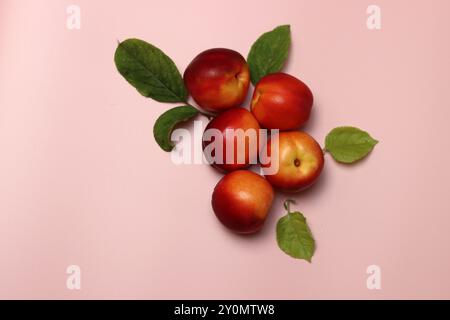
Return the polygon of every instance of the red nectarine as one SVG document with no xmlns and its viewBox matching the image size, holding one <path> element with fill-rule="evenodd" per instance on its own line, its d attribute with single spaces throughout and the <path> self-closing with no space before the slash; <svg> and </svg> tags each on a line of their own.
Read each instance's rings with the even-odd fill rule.
<svg viewBox="0 0 450 320">
<path fill-rule="evenodd" d="M 263 77 L 257 84 L 252 98 L 251 107 L 252 112 L 262 127 L 270 129 L 291 130 L 299 127 L 306 123 L 309 118 L 313 102 L 313 96 L 311 91 L 308 86 L 298 79 L 290 75 L 283 73 L 274 73 Z"/>
<path fill-rule="evenodd" d="M 205 129 L 203 136 L 203 148 L 206 157 L 211 163 L 216 168 L 227 171 L 231 171 L 245 168 L 252 164 L 257 164 L 259 149 L 259 131 L 260 127 L 257 121 L 254 117 L 251 112 L 243 108 L 237 107 L 229 110 L 219 115 L 210 122 Z M 227 155 L 227 148 L 230 149 Z M 212 155 L 212 159 L 207 158 Z M 229 153 L 230 151 L 234 154 Z"/>
<path fill-rule="evenodd" d="M 221 179 L 215 188 L 212 197 L 212 207 L 218 219 L 228 228 L 238 233 L 247 234 L 253 233 L 259 231 L 263 225 L 271 207 L 274 196 L 274 191 L 270 184 L 261 176 L 253 172 L 244 170 L 239 170 L 228 174 Z"/>
<path fill-rule="evenodd" d="M 324 164 L 324 156 L 321 148 L 314 138 L 304 132 L 298 131 L 290 131 L 288 132 L 281 132 L 278 134 L 279 142 L 279 146 L 278 150 L 272 150 L 271 139 L 267 142 L 267 149 L 263 151 L 270 157 L 278 156 L 279 162 L 279 168 L 277 173 L 270 175 L 266 175 L 266 179 L 276 188 L 285 191 L 298 191 L 306 188 L 313 184 L 321 174 Z M 270 167 L 270 163 L 263 165 L 263 173 L 265 167 Z"/>
<path fill-rule="evenodd" d="M 236 107 L 242 104 L 247 95 L 250 79 L 249 68 L 245 59 L 238 52 L 228 49 L 217 48 L 204 51 L 194 58 L 185 71 L 184 76 L 184 81 L 189 92 L 198 105 L 206 110 L 214 112 L 220 112 L 233 107 Z"/>
</svg>

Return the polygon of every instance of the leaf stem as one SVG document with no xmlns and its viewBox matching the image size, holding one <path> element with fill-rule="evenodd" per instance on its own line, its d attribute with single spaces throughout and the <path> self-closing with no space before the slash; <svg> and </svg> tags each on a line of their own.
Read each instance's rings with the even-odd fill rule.
<svg viewBox="0 0 450 320">
<path fill-rule="evenodd" d="M 291 203 L 295 204 L 296 203 L 295 201 L 291 199 L 287 199 L 284 203 L 284 208 L 287 210 L 288 214 L 291 213 L 290 209 L 290 205 Z"/>
</svg>

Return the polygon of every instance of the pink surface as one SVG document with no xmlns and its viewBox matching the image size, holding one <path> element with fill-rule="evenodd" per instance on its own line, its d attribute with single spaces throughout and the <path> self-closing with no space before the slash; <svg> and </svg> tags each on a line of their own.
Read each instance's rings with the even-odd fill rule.
<svg viewBox="0 0 450 320">
<path fill-rule="evenodd" d="M 298 299 L 321 298 L 450 298 L 450 247 L 449 146 L 450 20 L 450 2 L 446 0 L 420 1 L 365 0 L 325 1 L 130 1 L 0 0 L 0 298 L 269 298 Z M 112 59 L 118 41 L 131 37 L 143 38 L 166 51 L 182 71 L 197 53 L 211 47 L 230 47 L 245 55 L 258 35 L 280 24 L 292 24 L 293 46 L 286 71 L 308 82 L 316 97 L 313 117 L 306 129 L 321 142 L 332 127 L 348 124 L 364 128 L 381 142 L 367 159 L 351 167 L 336 164 L 327 154 L 323 179 L 311 189 L 296 196 L 297 208 L 307 216 L 318 246 L 312 265 L 286 257 L 276 246 L 274 230 L 285 196 L 279 195 L 263 232 L 251 238 L 236 236 L 226 231 L 214 217 L 210 204 L 212 189 L 222 175 L 205 165 L 175 166 L 170 160 L 170 154 L 161 151 L 151 136 L 154 121 L 169 106 L 141 97 L 117 72 Z M 383 28 L 377 32 L 366 29 L 366 9 L 371 3 L 381 6 Z M 82 30 L 66 29 L 66 7 L 73 2 L 81 7 Z M 82 267 L 82 290 L 66 289 L 66 267 L 73 264 Z M 382 290 L 366 289 L 366 267 L 375 264 L 382 268 Z"/>
</svg>

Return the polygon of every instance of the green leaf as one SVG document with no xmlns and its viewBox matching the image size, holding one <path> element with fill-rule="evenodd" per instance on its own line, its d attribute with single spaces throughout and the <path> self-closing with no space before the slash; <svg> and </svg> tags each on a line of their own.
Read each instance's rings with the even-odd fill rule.
<svg viewBox="0 0 450 320">
<path fill-rule="evenodd" d="M 374 139 L 366 132 L 354 127 L 344 126 L 346 127 L 338 127 L 334 129 L 326 136 L 325 143 L 325 147 L 331 154 L 336 161 L 344 163 L 353 163 L 365 157 L 374 147 L 379 142 Z"/>
<path fill-rule="evenodd" d="M 116 50 L 114 59 L 117 68 L 121 75 L 145 97 L 149 97 L 160 102 L 185 102 L 187 98 L 187 92 L 180 73 L 172 60 L 158 48 L 144 41 L 137 39 L 128 39 L 119 43 Z"/>
<path fill-rule="evenodd" d="M 283 67 L 288 56 L 291 41 L 290 26 L 288 25 L 284 25 L 278 27 L 271 31 L 263 34 L 252 46 L 247 59 L 249 65 L 252 83 L 256 85 L 259 80 L 266 75 L 280 71 Z"/>
<path fill-rule="evenodd" d="M 153 131 L 154 137 L 159 146 L 165 151 L 169 152 L 175 147 L 171 140 L 171 135 L 173 130 L 175 126 L 192 118 L 200 112 L 197 109 L 191 106 L 179 106 L 171 109 L 162 114 L 156 121 L 154 125 Z"/>
<path fill-rule="evenodd" d="M 300 212 L 290 212 L 279 220 L 276 227 L 277 237 L 277 242 L 280 249 L 293 258 L 302 259 L 310 262 L 315 250 L 315 242 L 311 232 L 307 224 L 306 219 Z"/>
</svg>

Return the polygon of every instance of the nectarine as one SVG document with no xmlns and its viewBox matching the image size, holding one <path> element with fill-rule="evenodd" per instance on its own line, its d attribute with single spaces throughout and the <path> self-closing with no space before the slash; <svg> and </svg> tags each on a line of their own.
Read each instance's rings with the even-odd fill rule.
<svg viewBox="0 0 450 320">
<path fill-rule="evenodd" d="M 220 112 L 233 107 L 236 107 L 242 104 L 247 95 L 250 79 L 249 68 L 246 61 L 242 55 L 235 51 L 229 49 L 217 48 L 204 51 L 194 58 L 185 71 L 184 76 L 184 82 L 189 92 L 198 105 L 206 110 L 214 112 Z"/>
<path fill-rule="evenodd" d="M 252 112 L 262 127 L 269 129 L 291 130 L 296 129 L 306 123 L 309 118 L 313 103 L 313 96 L 311 91 L 308 86 L 298 79 L 290 75 L 283 73 L 273 73 L 262 78 L 257 84 L 252 98 L 251 107 Z"/>
<path fill-rule="evenodd" d="M 267 144 L 267 149 L 263 151 L 270 157 L 278 157 L 279 168 L 277 173 L 269 175 L 265 175 L 266 179 L 276 188 L 285 191 L 298 191 L 306 188 L 312 185 L 320 175 L 324 166 L 324 156 L 321 148 L 314 138 L 304 132 L 298 131 L 290 131 L 288 132 L 281 132 L 278 134 L 279 142 L 278 150 L 272 150 L 271 137 Z M 270 162 L 262 166 L 264 173 L 264 168 L 270 166 Z"/>
<path fill-rule="evenodd" d="M 257 163 L 259 150 L 259 132 L 260 126 L 250 111 L 239 107 L 228 110 L 222 113 L 212 120 L 207 126 L 203 134 L 203 149 L 206 157 L 214 167 L 226 171 L 231 171 L 241 169 Z M 208 159 L 210 155 L 213 159 Z"/>
<path fill-rule="evenodd" d="M 272 186 L 261 176 L 253 172 L 244 170 L 239 170 L 228 174 L 221 179 L 215 188 L 212 197 L 212 206 L 215 214 L 222 224 L 235 232 L 243 234 L 249 234 L 259 231 L 263 225 L 271 207 L 274 196 L 274 192 Z"/>
</svg>

